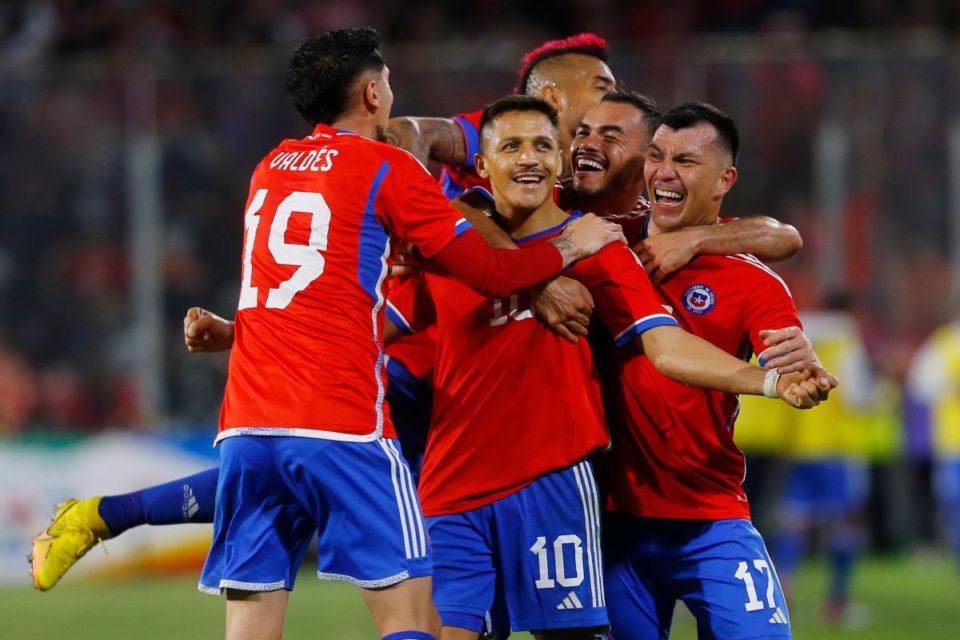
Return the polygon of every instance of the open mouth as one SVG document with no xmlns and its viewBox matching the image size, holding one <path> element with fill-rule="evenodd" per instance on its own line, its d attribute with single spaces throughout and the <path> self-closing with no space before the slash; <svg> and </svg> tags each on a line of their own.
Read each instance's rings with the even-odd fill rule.
<svg viewBox="0 0 960 640">
<path fill-rule="evenodd" d="M 538 172 L 525 172 L 521 173 L 518 173 L 512 176 L 512 181 L 525 186 L 538 185 L 542 183 L 546 178 L 546 174 Z"/>
<path fill-rule="evenodd" d="M 661 188 L 656 188 L 654 191 L 654 197 L 656 202 L 661 205 L 671 206 L 681 203 L 685 198 L 685 194 L 673 190 Z"/>
<path fill-rule="evenodd" d="M 574 159 L 574 170 L 580 172 L 601 172 L 606 170 L 607 164 L 603 157 L 584 154 L 577 154 Z"/>
</svg>

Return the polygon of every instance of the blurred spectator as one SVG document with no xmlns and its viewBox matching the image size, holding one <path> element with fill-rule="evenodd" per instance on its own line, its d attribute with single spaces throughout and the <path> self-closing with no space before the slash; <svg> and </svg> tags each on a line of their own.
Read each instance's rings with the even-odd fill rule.
<svg viewBox="0 0 960 640">
<path fill-rule="evenodd" d="M 960 321 L 955 320 L 938 328 L 923 345 L 915 357 L 908 381 L 910 394 L 927 409 L 932 433 L 932 448 L 934 463 L 934 492 L 939 504 L 945 532 L 960 564 Z"/>
<path fill-rule="evenodd" d="M 800 314 L 804 328 L 824 366 L 842 380 L 841 386 L 832 393 L 830 401 L 812 410 L 791 412 L 782 452 L 790 463 L 780 504 L 779 531 L 772 551 L 786 593 L 791 593 L 797 567 L 815 528 L 822 530 L 829 550 L 831 580 L 824 612 L 828 620 L 841 624 L 850 622 L 849 593 L 854 564 L 864 545 L 862 517 L 869 489 L 868 456 L 868 422 L 875 398 L 873 377 L 864 342 L 850 307 L 850 298 L 845 295 L 834 295 L 828 301 L 826 310 Z"/>
</svg>

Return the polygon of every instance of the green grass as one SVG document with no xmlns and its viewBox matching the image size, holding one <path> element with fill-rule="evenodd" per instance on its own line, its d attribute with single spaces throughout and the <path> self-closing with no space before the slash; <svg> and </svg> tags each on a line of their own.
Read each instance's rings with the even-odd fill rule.
<svg viewBox="0 0 960 640">
<path fill-rule="evenodd" d="M 223 600 L 197 593 L 193 577 L 183 577 L 107 583 L 66 582 L 49 593 L 41 594 L 26 588 L 0 588 L 0 637 L 21 640 L 204 639 L 223 637 Z M 938 556 L 907 559 L 872 559 L 862 565 L 855 578 L 854 599 L 868 609 L 868 625 L 857 630 L 832 627 L 821 622 L 820 611 L 826 584 L 826 567 L 818 563 L 805 566 L 798 579 L 796 598 L 791 607 L 796 640 L 953 640 L 960 637 L 960 573 L 948 557 Z M 347 585 L 318 582 L 307 572 L 301 576 L 291 600 L 285 636 L 288 640 L 312 639 L 333 640 L 359 640 L 377 637 L 357 593 Z M 696 636 L 691 618 L 679 607 L 672 640 L 694 640 Z M 516 634 L 514 638 L 527 639 L 527 634 Z"/>
</svg>

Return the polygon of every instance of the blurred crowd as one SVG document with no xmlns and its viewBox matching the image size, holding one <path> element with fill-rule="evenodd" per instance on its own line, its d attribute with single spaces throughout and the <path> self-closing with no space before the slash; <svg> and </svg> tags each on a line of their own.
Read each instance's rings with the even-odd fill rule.
<svg viewBox="0 0 960 640">
<path fill-rule="evenodd" d="M 8 0 L 0 6 L 0 42 L 8 65 L 48 54 L 60 55 L 97 50 L 153 49 L 171 51 L 196 47 L 275 45 L 286 47 L 309 33 L 358 24 L 377 24 L 391 43 L 416 43 L 454 40 L 495 40 L 536 39 L 591 29 L 612 39 L 647 39 L 667 34 L 681 35 L 708 32 L 748 32 L 787 22 L 801 24 L 812 29 L 898 30 L 915 29 L 956 32 L 960 24 L 960 9 L 950 0 L 852 0 L 845 2 L 820 0 L 554 0 L 545 11 L 543 3 L 532 0 L 473 0 L 469 2 L 361 0 L 351 2 L 302 0 L 251 0 L 232 2 L 166 0 Z"/>
<path fill-rule="evenodd" d="M 545 39 L 593 29 L 611 40 L 613 68 L 630 87 L 654 96 L 663 107 L 682 99 L 707 99 L 734 115 L 743 130 L 742 177 L 726 211 L 772 215 L 799 227 L 806 243 L 799 257 L 776 267 L 788 280 L 803 311 L 819 310 L 833 294 L 851 293 L 852 317 L 863 339 L 868 367 L 877 380 L 883 455 L 931 456 L 928 414 L 899 402 L 919 345 L 953 317 L 950 256 L 949 135 L 960 79 L 960 65 L 934 46 L 960 27 L 960 10 L 955 2 L 876 0 L 837 3 L 820 0 L 623 1 L 561 0 L 549 4 L 490 0 L 462 3 L 362 0 L 346 3 L 267 0 L 240 2 L 5 1 L 0 10 L 0 278 L 0 435 L 164 424 L 209 425 L 215 421 L 225 371 L 224 358 L 189 356 L 182 347 L 180 317 L 195 304 L 232 317 L 239 278 L 243 207 L 250 170 L 277 141 L 306 131 L 282 91 L 285 55 L 307 33 L 353 24 L 374 23 L 387 37 L 399 115 L 449 115 L 474 109 L 510 90 L 518 56 Z M 156 412 L 145 406 L 134 375 L 133 358 L 139 347 L 132 326 L 130 223 L 129 147 L 132 131 L 145 127 L 160 140 L 160 202 L 163 218 L 164 393 Z M 817 195 L 817 139 L 828 139 L 841 136 L 848 150 L 839 226 L 830 226 Z M 130 89 L 147 81 L 152 118 L 144 119 Z M 846 46 L 839 49 L 815 38 L 844 28 Z M 127 67 L 122 62 L 145 55 L 151 66 Z M 840 274 L 823 274 L 827 262 Z"/>
</svg>

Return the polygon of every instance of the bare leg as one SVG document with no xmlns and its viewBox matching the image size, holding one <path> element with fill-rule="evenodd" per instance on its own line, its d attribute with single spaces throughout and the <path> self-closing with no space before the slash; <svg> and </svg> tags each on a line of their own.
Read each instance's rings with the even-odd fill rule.
<svg viewBox="0 0 960 640">
<path fill-rule="evenodd" d="M 287 608 L 289 593 L 286 589 L 263 592 L 256 592 L 227 589 L 226 621 L 226 640 L 281 640 L 285 615 Z"/>
<path fill-rule="evenodd" d="M 437 637 L 440 627 L 440 621 L 432 600 L 432 580 L 429 576 L 409 579 L 382 589 L 360 589 L 361 595 L 371 613 L 378 631 L 381 637 L 397 632 L 414 630 L 428 632 Z"/>
</svg>

